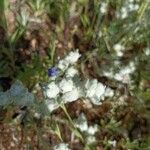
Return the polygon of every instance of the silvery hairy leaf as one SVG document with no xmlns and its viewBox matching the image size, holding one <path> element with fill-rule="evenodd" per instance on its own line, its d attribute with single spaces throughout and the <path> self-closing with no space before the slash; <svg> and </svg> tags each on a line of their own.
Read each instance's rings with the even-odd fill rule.
<svg viewBox="0 0 150 150">
<path fill-rule="evenodd" d="M 11 104 L 14 105 L 21 106 L 25 106 L 23 105 L 29 106 L 33 104 L 34 102 L 34 98 L 33 94 L 29 93 L 27 87 L 26 89 L 20 81 L 16 81 L 11 87 L 10 89 L 5 92 L 0 92 L 0 106 L 7 106 Z"/>
</svg>

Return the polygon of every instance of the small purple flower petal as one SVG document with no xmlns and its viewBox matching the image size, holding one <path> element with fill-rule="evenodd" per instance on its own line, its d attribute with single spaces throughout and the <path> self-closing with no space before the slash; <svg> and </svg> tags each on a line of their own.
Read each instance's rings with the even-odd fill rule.
<svg viewBox="0 0 150 150">
<path fill-rule="evenodd" d="M 49 68 L 48 71 L 48 76 L 51 77 L 56 76 L 58 73 L 58 69 L 55 67 L 51 67 L 53 68 Z"/>
</svg>

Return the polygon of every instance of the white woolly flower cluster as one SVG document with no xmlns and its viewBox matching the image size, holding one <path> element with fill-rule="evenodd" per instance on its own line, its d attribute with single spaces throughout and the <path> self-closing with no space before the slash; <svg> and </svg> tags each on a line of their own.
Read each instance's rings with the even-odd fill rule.
<svg viewBox="0 0 150 150">
<path fill-rule="evenodd" d="M 108 143 L 109 144 L 113 146 L 115 149 L 117 142 L 116 140 L 109 140 Z"/>
<path fill-rule="evenodd" d="M 139 4 L 135 3 L 135 1 L 133 0 L 127 0 L 125 1 L 124 2 L 124 3 L 119 12 L 116 13 L 116 16 L 119 18 L 123 19 L 127 18 L 130 13 L 134 11 L 137 11 L 139 8 Z"/>
<path fill-rule="evenodd" d="M 104 2 L 101 3 L 100 11 L 103 15 L 104 14 L 107 12 L 107 6 L 108 4 Z"/>
<path fill-rule="evenodd" d="M 130 62 L 128 65 L 122 68 L 116 73 L 115 74 L 112 70 L 106 71 L 103 72 L 103 75 L 108 77 L 114 79 L 123 83 L 129 83 L 127 84 L 131 83 L 131 77 L 130 76 L 135 70 L 136 69 L 135 64 L 134 62 Z"/>
<path fill-rule="evenodd" d="M 149 49 L 148 47 L 144 49 L 144 52 L 146 56 L 149 56 L 150 54 L 150 47 Z"/>
<path fill-rule="evenodd" d="M 56 82 L 52 82 L 47 86 L 46 93 L 47 97 L 50 98 L 55 98 L 58 94 L 60 90 L 59 91 L 59 87 L 54 83 Z"/>
<path fill-rule="evenodd" d="M 53 149 L 54 150 L 71 150 L 68 148 L 68 144 L 64 143 L 60 143 L 60 144 L 54 146 Z"/>
<path fill-rule="evenodd" d="M 96 105 L 97 105 L 101 104 L 101 100 L 104 100 L 104 97 L 112 97 L 114 94 L 113 90 L 109 89 L 111 88 L 106 88 L 106 86 L 99 82 L 95 79 L 91 80 L 87 80 L 85 84 L 85 90 L 86 88 L 85 93 L 86 94 L 85 97 L 89 98 L 92 103 Z"/>
<path fill-rule="evenodd" d="M 113 46 L 113 47 L 115 51 L 117 56 L 120 57 L 122 57 L 123 56 L 123 52 L 125 48 L 124 47 L 124 46 L 118 43 Z"/>
<path fill-rule="evenodd" d="M 75 52 L 70 52 L 65 58 L 59 61 L 57 66 L 60 70 L 60 72 L 55 78 L 55 80 L 53 80 L 45 87 L 45 91 L 44 91 L 46 98 L 46 103 L 50 112 L 51 112 L 59 107 L 61 104 L 66 103 L 72 102 L 79 99 L 79 98 L 88 99 L 92 104 L 96 105 L 100 105 L 102 100 L 104 100 L 105 97 L 112 97 L 114 94 L 113 90 L 99 82 L 95 79 L 89 80 L 89 79 L 85 81 L 81 81 L 80 78 L 78 70 L 76 68 L 76 63 L 80 57 L 81 56 L 78 51 L 73 51 Z"/>
<path fill-rule="evenodd" d="M 85 132 L 87 136 L 87 139 L 86 139 L 88 143 L 92 143 L 95 142 L 95 135 L 94 137 L 95 134 L 98 130 L 98 125 L 96 124 L 92 126 L 93 125 L 89 126 L 86 118 L 86 117 L 82 112 L 75 122 L 75 127 L 76 125 L 77 129 L 78 127 L 81 132 Z"/>
<path fill-rule="evenodd" d="M 123 68 L 117 73 L 115 74 L 114 79 L 118 80 L 119 81 L 123 81 L 123 83 L 129 83 L 130 81 L 130 74 L 132 74 L 135 70 L 135 64 L 132 62 L 130 62 L 129 65 Z"/>
<path fill-rule="evenodd" d="M 58 64 L 58 68 L 63 71 L 64 71 L 69 67 L 67 66 L 72 65 L 77 62 L 81 55 L 79 54 L 78 50 L 74 52 L 70 52 L 64 59 L 60 60 Z M 73 72 L 74 74 L 75 69 Z M 70 71 L 72 71 L 71 69 Z"/>
</svg>

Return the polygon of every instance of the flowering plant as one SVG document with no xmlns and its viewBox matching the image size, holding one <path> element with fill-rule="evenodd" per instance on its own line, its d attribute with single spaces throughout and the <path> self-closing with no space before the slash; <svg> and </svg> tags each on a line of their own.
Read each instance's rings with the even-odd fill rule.
<svg viewBox="0 0 150 150">
<path fill-rule="evenodd" d="M 71 102 L 79 99 L 80 98 L 90 101 L 92 104 L 96 105 L 100 105 L 106 96 L 107 97 L 111 97 L 114 95 L 114 91 L 110 88 L 103 84 L 97 81 L 97 79 L 93 79 L 81 80 L 80 74 L 79 73 L 77 69 L 77 62 L 81 55 L 77 49 L 76 51 L 70 52 L 67 56 L 60 60 L 56 66 L 49 69 L 48 70 L 48 74 L 50 78 L 50 79 L 49 83 L 45 86 L 44 90 L 44 94 L 46 99 L 45 101 L 47 105 L 50 112 L 51 112 L 56 109 L 63 104 Z"/>
</svg>

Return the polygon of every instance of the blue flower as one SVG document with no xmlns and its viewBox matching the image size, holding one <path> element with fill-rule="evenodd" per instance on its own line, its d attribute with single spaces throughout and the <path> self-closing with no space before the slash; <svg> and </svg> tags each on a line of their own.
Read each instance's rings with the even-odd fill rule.
<svg viewBox="0 0 150 150">
<path fill-rule="evenodd" d="M 55 67 L 51 67 L 53 68 L 49 68 L 48 71 L 48 75 L 49 77 L 53 77 L 57 75 L 58 73 L 58 69 Z"/>
</svg>

